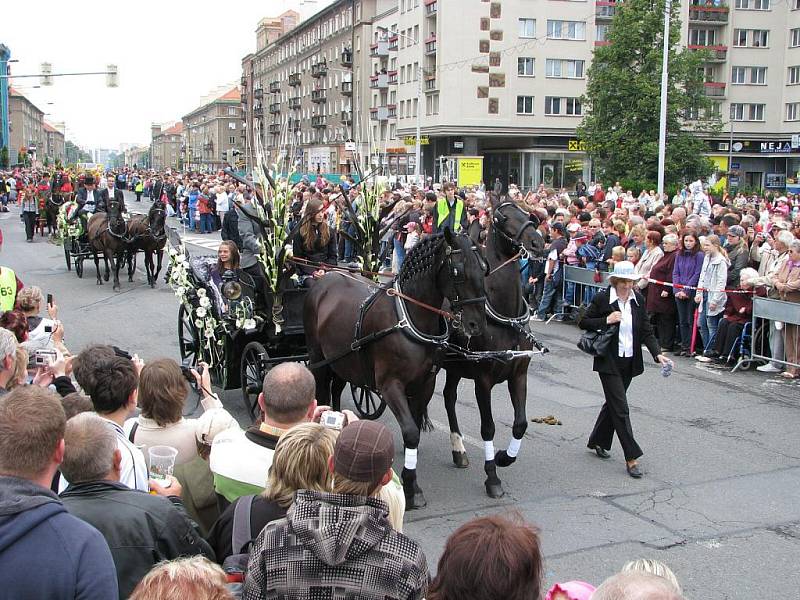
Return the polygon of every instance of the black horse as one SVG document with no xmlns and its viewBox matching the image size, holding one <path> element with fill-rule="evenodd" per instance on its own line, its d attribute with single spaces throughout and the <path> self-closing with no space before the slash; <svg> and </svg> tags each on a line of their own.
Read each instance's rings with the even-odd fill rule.
<svg viewBox="0 0 800 600">
<path fill-rule="evenodd" d="M 68 194 L 59 192 L 53 192 L 48 194 L 45 205 L 45 212 L 46 224 L 48 229 L 49 235 L 53 236 L 58 233 L 57 219 L 59 211 L 64 203 L 70 200 L 72 194 Z"/>
<path fill-rule="evenodd" d="M 484 360 L 478 362 L 448 358 L 444 364 L 447 375 L 443 393 L 450 429 L 454 463 L 463 469 L 469 465 L 456 415 L 457 387 L 461 378 L 474 379 L 476 397 L 481 419 L 481 434 L 485 448 L 486 492 L 494 499 L 504 494 L 495 466 L 505 467 L 514 462 L 527 426 L 526 406 L 527 376 L 530 356 L 519 356 L 508 361 Z M 522 255 L 541 257 L 544 252 L 544 241 L 538 230 L 538 220 L 510 201 L 499 201 L 492 197 L 492 220 L 487 234 L 486 251 L 490 272 L 485 281 L 486 293 L 487 328 L 484 334 L 469 340 L 469 348 L 474 351 L 533 350 L 532 340 L 523 333 L 529 320 L 529 308 L 523 296 L 517 259 Z M 495 454 L 494 447 L 495 424 L 492 416 L 491 389 L 503 380 L 507 382 L 514 411 L 513 439 L 508 448 Z M 464 346 L 468 340 L 460 340 L 457 332 L 453 342 Z"/>
<path fill-rule="evenodd" d="M 434 390 L 437 366 L 450 330 L 449 320 L 467 336 L 481 335 L 486 326 L 483 283 L 486 263 L 469 238 L 446 232 L 424 239 L 409 253 L 395 282 L 389 287 L 378 288 L 374 282 L 348 273 L 330 272 L 316 282 L 307 295 L 304 307 L 304 324 L 311 368 L 317 382 L 317 401 L 326 405 L 333 396 L 335 409 L 344 381 L 377 391 L 393 412 L 402 430 L 405 452 L 405 461 L 402 477 L 408 509 L 426 506 L 425 498 L 416 481 L 416 462 L 421 429 L 428 424 L 427 407 Z M 441 310 L 447 298 L 452 313 Z"/>
<path fill-rule="evenodd" d="M 113 197 L 107 201 L 107 212 L 93 214 L 87 224 L 87 234 L 97 271 L 97 284 L 102 285 L 99 262 L 99 254 L 104 255 L 105 269 L 104 280 L 108 281 L 110 277 L 110 268 L 114 273 L 113 288 L 116 292 L 120 289 L 119 274 L 121 266 L 125 263 L 128 250 L 127 225 L 122 216 L 121 202 Z M 129 273 L 129 281 L 132 281 L 132 273 Z"/>
<path fill-rule="evenodd" d="M 145 265 L 148 283 L 151 287 L 155 286 L 162 267 L 163 253 L 167 238 L 165 229 L 166 215 L 166 206 L 161 200 L 156 200 L 152 205 L 147 215 L 136 215 L 131 218 L 128 224 L 128 236 L 130 244 L 129 249 L 130 255 L 128 260 L 131 267 L 134 263 L 133 257 L 136 252 L 143 249 L 145 256 Z M 154 253 L 157 257 L 157 266 L 154 260 Z"/>
</svg>

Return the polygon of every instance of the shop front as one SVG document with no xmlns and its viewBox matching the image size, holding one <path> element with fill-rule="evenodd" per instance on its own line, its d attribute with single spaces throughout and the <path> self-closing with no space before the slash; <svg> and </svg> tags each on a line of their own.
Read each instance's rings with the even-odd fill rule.
<svg viewBox="0 0 800 600">
<path fill-rule="evenodd" d="M 728 140 L 708 140 L 709 155 L 719 172 L 728 173 L 730 190 L 739 189 L 751 191 L 800 191 L 800 145 L 800 141 L 787 138 L 745 140 L 734 138 L 733 143 Z"/>
</svg>

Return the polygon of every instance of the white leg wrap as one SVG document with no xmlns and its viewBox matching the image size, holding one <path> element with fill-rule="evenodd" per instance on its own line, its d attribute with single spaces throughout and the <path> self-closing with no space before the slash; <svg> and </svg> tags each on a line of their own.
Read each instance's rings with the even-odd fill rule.
<svg viewBox="0 0 800 600">
<path fill-rule="evenodd" d="M 490 461 L 494 460 L 495 455 L 495 451 L 493 441 L 484 441 L 485 456 L 485 460 Z"/>
<path fill-rule="evenodd" d="M 522 440 L 520 439 L 513 438 L 509 444 L 507 451 L 507 455 L 512 458 L 514 458 L 517 456 L 520 449 Z"/>
<path fill-rule="evenodd" d="M 405 450 L 404 467 L 407 469 L 412 470 L 416 469 L 417 463 L 417 456 L 418 450 L 406 448 Z"/>
<path fill-rule="evenodd" d="M 466 453 L 465 447 L 463 441 L 463 437 L 459 434 L 451 431 L 450 437 L 451 445 L 453 451 L 461 453 Z"/>
</svg>

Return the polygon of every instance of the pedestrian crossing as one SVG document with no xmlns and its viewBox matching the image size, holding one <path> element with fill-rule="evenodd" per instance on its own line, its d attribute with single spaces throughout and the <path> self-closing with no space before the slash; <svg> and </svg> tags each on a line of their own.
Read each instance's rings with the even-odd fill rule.
<svg viewBox="0 0 800 600">
<path fill-rule="evenodd" d="M 221 244 L 221 240 L 212 235 L 188 234 L 184 234 L 179 227 L 178 232 L 184 244 L 197 246 L 216 252 Z"/>
</svg>

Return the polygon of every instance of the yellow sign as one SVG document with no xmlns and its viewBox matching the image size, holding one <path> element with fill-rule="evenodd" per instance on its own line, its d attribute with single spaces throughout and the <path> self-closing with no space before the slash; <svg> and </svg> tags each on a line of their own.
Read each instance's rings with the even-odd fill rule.
<svg viewBox="0 0 800 600">
<path fill-rule="evenodd" d="M 416 136 L 404 136 L 404 145 L 409 146 L 416 146 Z M 420 137 L 420 145 L 429 145 L 430 143 L 429 136 L 425 135 Z"/>
<path fill-rule="evenodd" d="M 586 145 L 585 141 L 573 140 L 568 140 L 568 151 L 586 151 Z"/>
<path fill-rule="evenodd" d="M 458 158 L 458 186 L 461 187 L 472 185 L 478 185 L 482 181 L 483 157 L 470 157 L 468 158 Z"/>
</svg>

